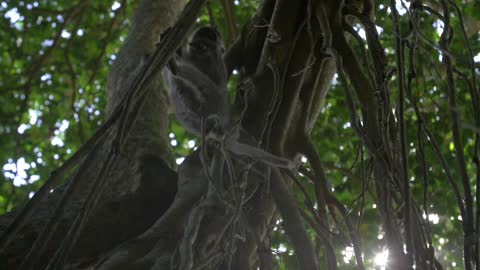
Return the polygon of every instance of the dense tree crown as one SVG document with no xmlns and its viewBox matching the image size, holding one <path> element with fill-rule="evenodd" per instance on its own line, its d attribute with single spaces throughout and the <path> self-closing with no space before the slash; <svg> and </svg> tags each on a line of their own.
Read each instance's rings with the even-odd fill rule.
<svg viewBox="0 0 480 270">
<path fill-rule="evenodd" d="M 263 47 L 245 45 L 258 31 L 270 45 L 285 38 L 280 29 L 289 29 L 273 15 L 289 17 L 278 3 L 290 1 L 259 0 L 211 1 L 204 6 L 194 26 L 215 25 L 229 48 L 242 42 L 245 61 L 234 58 L 227 64 L 231 76 L 228 84 L 231 99 L 237 106 L 240 88 L 245 78 L 254 78 L 252 66 L 272 67 L 281 78 L 276 86 L 286 90 L 292 77 L 307 81 L 319 59 L 332 59 L 340 68 L 335 69 L 331 85 L 308 131 L 309 142 L 319 155 L 296 152 L 289 147 L 271 150 L 293 159 L 296 158 L 301 168 L 295 173 L 297 179 L 288 184 L 304 218 L 304 223 L 322 265 L 330 265 L 333 256 L 339 269 L 357 269 L 359 264 L 354 252 L 362 253 L 366 269 L 385 269 L 391 254 L 389 248 L 395 237 L 388 235 L 388 225 L 399 228 L 401 247 L 407 251 L 405 260 L 414 259 L 419 265 L 422 259 L 407 257 L 424 256 L 436 269 L 470 269 L 468 264 L 480 267 L 478 235 L 480 232 L 480 3 L 473 0 L 440 0 L 344 1 L 339 29 L 334 22 L 335 3 L 320 10 L 330 10 L 332 14 L 323 14 L 332 36 L 325 35 L 323 24 L 300 28 L 301 22 L 292 21 L 292 52 L 315 48 L 319 52 L 308 56 L 295 72 L 267 63 L 262 57 L 247 63 L 252 57 L 257 57 Z M 0 215 L 24 205 L 50 176 L 50 173 L 68 160 L 88 140 L 107 119 L 107 76 L 131 30 L 132 17 L 140 1 L 121 0 L 108 1 L 23 0 L 0 1 Z M 295 246 L 286 234 L 279 214 L 271 226 L 267 243 L 279 269 L 298 269 Z M 191 135 L 170 115 L 168 141 L 175 157 L 164 161 L 174 168 L 202 144 L 200 138 Z M 310 176 L 319 163 L 326 177 L 324 209 L 320 209 L 321 195 Z M 304 1 L 305 7 L 292 7 L 307 16 L 318 16 L 320 1 Z M 281 63 L 282 54 L 271 48 L 273 64 Z M 246 114 L 245 130 L 256 129 L 248 124 L 253 113 Z M 418 249 L 414 238 L 422 236 L 425 246 Z M 313 46 L 304 40 L 316 40 Z M 268 100 L 250 105 L 268 104 Z M 386 184 L 378 184 L 382 175 Z M 272 12 L 274 3 L 281 7 Z M 301 123 L 301 116 L 291 118 Z M 372 120 L 372 107 L 377 117 Z M 271 132 L 278 131 L 277 122 Z"/>
</svg>

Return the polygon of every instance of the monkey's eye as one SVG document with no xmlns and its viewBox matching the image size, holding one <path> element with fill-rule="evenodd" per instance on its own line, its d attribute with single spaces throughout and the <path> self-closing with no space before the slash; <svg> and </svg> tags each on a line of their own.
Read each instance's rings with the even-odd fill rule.
<svg viewBox="0 0 480 270">
<path fill-rule="evenodd" d="M 198 43 L 190 43 L 190 46 L 197 50 L 202 51 L 202 52 L 207 50 L 208 49 L 206 45 L 204 43 L 200 43 L 196 42 Z"/>
</svg>

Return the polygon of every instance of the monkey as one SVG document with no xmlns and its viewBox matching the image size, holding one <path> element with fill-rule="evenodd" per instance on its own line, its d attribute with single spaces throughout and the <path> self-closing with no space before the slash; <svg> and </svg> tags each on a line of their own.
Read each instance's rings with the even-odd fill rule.
<svg viewBox="0 0 480 270">
<path fill-rule="evenodd" d="M 223 53 L 225 49 L 223 43 L 215 29 L 208 27 L 202 27 L 195 32 L 189 40 L 185 50 L 182 51 L 171 60 L 167 67 L 167 83 L 170 89 L 169 95 L 171 103 L 174 108 L 177 119 L 184 128 L 197 137 L 201 137 L 201 127 L 202 117 L 209 118 L 206 120 L 218 121 L 218 125 L 225 128 L 229 121 L 230 111 L 228 97 L 228 93 L 226 89 L 227 77 L 226 68 L 223 59 Z"/>
<path fill-rule="evenodd" d="M 223 57 L 225 46 L 218 31 L 211 27 L 201 27 L 193 33 L 189 39 L 185 49 L 181 51 L 170 60 L 164 72 L 170 90 L 169 95 L 178 121 L 187 131 L 198 137 L 202 137 L 202 121 L 204 125 L 205 133 L 212 137 L 223 140 L 223 144 L 226 149 L 236 155 L 250 157 L 271 166 L 290 169 L 295 167 L 294 163 L 284 158 L 279 157 L 253 146 L 239 142 L 239 130 L 232 118 L 227 86 L 228 76 L 227 69 Z"/>
</svg>

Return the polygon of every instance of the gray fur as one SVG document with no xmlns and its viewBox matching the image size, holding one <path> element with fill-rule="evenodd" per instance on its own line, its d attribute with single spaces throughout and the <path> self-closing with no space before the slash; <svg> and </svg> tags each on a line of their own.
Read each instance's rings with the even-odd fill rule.
<svg viewBox="0 0 480 270">
<path fill-rule="evenodd" d="M 224 138 L 225 147 L 230 151 L 238 155 L 251 157 L 272 166 L 293 169 L 294 165 L 291 161 L 268 153 L 256 147 L 244 144 L 238 142 L 238 131 L 232 127 L 230 111 L 230 106 L 226 84 L 228 79 L 227 70 L 223 59 L 224 45 L 217 31 L 209 27 L 202 27 L 193 34 L 181 56 L 176 56 L 170 63 L 166 72 L 167 82 L 170 88 L 170 100 L 174 107 L 177 119 L 186 130 L 199 137 L 202 135 L 201 128 L 202 119 L 206 121 L 206 132 L 218 138 Z"/>
<path fill-rule="evenodd" d="M 177 119 L 186 130 L 197 136 L 201 136 L 201 124 L 202 118 L 208 119 L 214 117 L 219 121 L 220 127 L 225 128 L 229 121 L 230 110 L 226 85 L 227 79 L 226 68 L 223 59 L 223 53 L 224 49 L 223 44 L 216 30 L 208 27 L 202 27 L 194 33 L 182 55 L 175 58 L 166 73 L 167 81 L 170 88 L 170 100 L 174 107 Z"/>
</svg>

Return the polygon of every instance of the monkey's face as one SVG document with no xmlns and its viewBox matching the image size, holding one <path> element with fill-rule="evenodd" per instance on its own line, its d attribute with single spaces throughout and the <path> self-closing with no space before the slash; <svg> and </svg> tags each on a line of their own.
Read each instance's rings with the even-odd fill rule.
<svg viewBox="0 0 480 270">
<path fill-rule="evenodd" d="M 208 76 L 215 84 L 224 86 L 228 78 L 223 56 L 225 48 L 222 40 L 217 30 L 210 27 L 203 27 L 194 32 L 194 33 L 191 37 L 186 47 L 184 58 L 185 61 L 192 65 L 202 73 Z"/>
<path fill-rule="evenodd" d="M 192 36 L 188 44 L 187 48 L 187 52 L 191 57 L 208 58 L 215 58 L 223 56 L 224 50 L 225 50 L 223 42 L 217 30 L 213 28 L 209 27 L 202 27 L 195 32 Z"/>
</svg>

